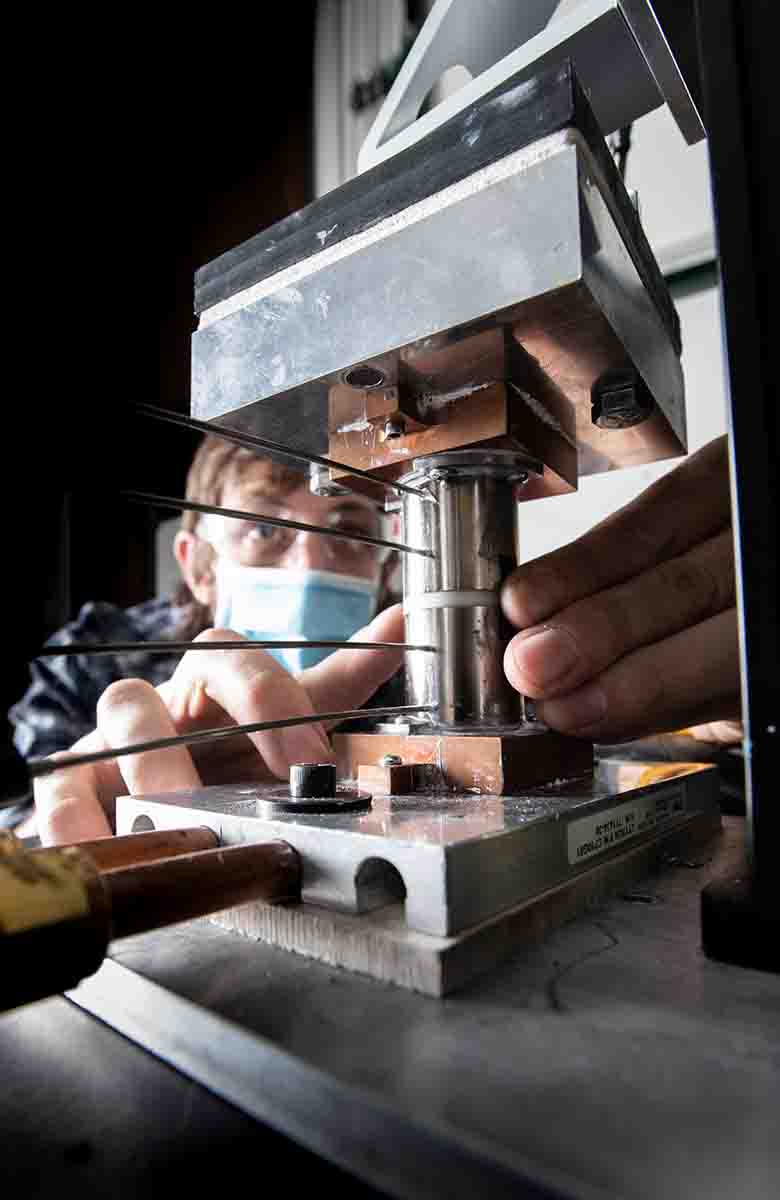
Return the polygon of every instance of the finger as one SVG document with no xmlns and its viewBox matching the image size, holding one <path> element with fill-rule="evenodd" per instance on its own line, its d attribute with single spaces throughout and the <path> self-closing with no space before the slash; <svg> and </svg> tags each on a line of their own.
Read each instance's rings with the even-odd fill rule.
<svg viewBox="0 0 780 1200">
<path fill-rule="evenodd" d="M 570 692 L 633 650 L 659 641 L 729 608 L 736 602 L 732 535 L 728 529 L 679 556 L 665 562 L 617 586 L 569 606 L 542 625 L 520 632 L 509 644 L 505 656 L 505 671 L 510 684 L 522 693 L 536 699 L 550 698 Z"/>
<path fill-rule="evenodd" d="M 684 732 L 695 740 L 721 746 L 735 746 L 742 742 L 744 735 L 744 730 L 741 721 L 733 720 L 722 720 L 689 727 Z"/>
<path fill-rule="evenodd" d="M 558 731 L 597 741 L 632 738 L 670 731 L 709 720 L 739 717 L 739 661 L 736 610 L 732 608 L 660 642 L 640 649 L 624 657 L 588 684 L 564 696 L 543 701 L 536 706 L 540 719 Z"/>
<path fill-rule="evenodd" d="M 107 814 L 101 803 L 99 792 L 99 774 L 94 768 L 97 764 L 78 767 L 66 767 L 34 781 L 34 796 L 38 833 L 42 844 L 46 846 L 72 843 L 110 835 L 112 831 Z M 67 753 L 96 751 L 107 748 L 99 732 L 95 731 L 76 742 Z M 63 754 L 54 754 L 51 758 L 60 759 Z"/>
<path fill-rule="evenodd" d="M 97 706 L 97 728 L 106 745 L 115 748 L 149 740 L 175 735 L 177 731 L 172 718 L 162 698 L 152 684 L 140 679 L 122 679 L 110 685 L 102 694 Z M 135 795 L 153 792 L 164 792 L 201 786 L 201 781 L 187 747 L 183 745 L 121 757 L 117 761 L 128 794 Z"/>
<path fill-rule="evenodd" d="M 639 496 L 571 544 L 517 568 L 502 587 L 502 607 L 509 622 L 521 629 L 538 623 L 571 604 L 628 579 L 661 562 L 678 556 L 694 545 L 720 532 L 730 521 L 730 505 L 726 437 L 716 439 L 660 479 Z"/>
<path fill-rule="evenodd" d="M 180 733 L 195 727 L 222 726 L 228 721 L 245 724 L 314 714 L 315 710 L 305 687 L 265 651 L 247 648 L 246 639 L 230 630 L 206 630 L 195 641 L 235 641 L 237 649 L 185 654 L 170 681 L 159 689 Z M 332 752 L 321 725 L 317 723 L 256 733 L 247 735 L 274 776 L 286 777 L 291 762 L 332 761 Z"/>
<path fill-rule="evenodd" d="M 398 669 L 403 659 L 403 651 L 386 649 L 368 650 L 353 650 L 343 649 L 333 653 L 317 665 L 303 672 L 300 678 L 314 706 L 316 712 L 333 712 L 360 708 Z M 404 641 L 404 626 L 402 606 L 398 604 L 383 611 L 365 628 L 356 632 L 350 640 L 361 641 Z"/>
</svg>

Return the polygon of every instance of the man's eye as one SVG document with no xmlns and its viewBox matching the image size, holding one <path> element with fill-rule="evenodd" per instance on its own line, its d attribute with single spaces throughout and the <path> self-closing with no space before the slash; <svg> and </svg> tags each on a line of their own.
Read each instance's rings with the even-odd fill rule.
<svg viewBox="0 0 780 1200">
<path fill-rule="evenodd" d="M 272 540 L 278 533 L 278 529 L 274 526 L 263 523 L 258 523 L 252 525 L 244 534 L 249 540 L 260 541 Z"/>
<path fill-rule="evenodd" d="M 373 522 L 357 520 L 350 518 L 344 518 L 336 521 L 332 523 L 332 527 L 340 532 L 347 534 L 353 533 L 358 535 L 377 536 L 378 532 L 376 525 Z"/>
</svg>

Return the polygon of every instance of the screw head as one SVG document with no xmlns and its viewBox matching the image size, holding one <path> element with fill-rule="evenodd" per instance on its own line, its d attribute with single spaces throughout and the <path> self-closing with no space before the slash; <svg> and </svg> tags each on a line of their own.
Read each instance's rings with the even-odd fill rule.
<svg viewBox="0 0 780 1200">
<path fill-rule="evenodd" d="M 654 400 L 640 374 L 632 367 L 609 369 L 595 380 L 591 389 L 592 421 L 597 427 L 607 430 L 620 430 L 639 424 L 649 417 L 654 407 Z"/>
<path fill-rule="evenodd" d="M 317 464 L 311 464 L 309 472 L 309 490 L 314 495 L 324 497 L 336 496 L 349 494 L 349 490 L 336 482 L 330 479 L 329 469 Z"/>
<path fill-rule="evenodd" d="M 402 419 L 398 418 L 391 418 L 386 421 L 384 428 L 384 434 L 385 440 L 392 440 L 404 436 L 405 432 L 405 425 Z"/>
</svg>

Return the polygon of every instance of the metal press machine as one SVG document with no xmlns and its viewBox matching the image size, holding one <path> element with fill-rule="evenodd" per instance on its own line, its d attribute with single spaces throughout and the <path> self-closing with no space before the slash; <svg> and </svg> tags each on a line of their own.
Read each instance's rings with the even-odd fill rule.
<svg viewBox="0 0 780 1200">
<path fill-rule="evenodd" d="M 147 415 L 215 433 L 275 456 L 306 462 L 315 494 L 357 488 L 400 517 L 401 537 L 384 539 L 403 559 L 406 703 L 331 715 L 336 765 L 295 764 L 288 785 L 242 784 L 117 800 L 117 834 L 161 837 L 173 831 L 201 829 L 229 850 L 282 842 L 286 879 L 264 890 L 233 886 L 200 906 L 233 930 L 416 990 L 441 996 L 648 869 L 662 855 L 710 838 L 720 824 L 714 768 L 595 760 L 591 744 L 550 731 L 505 680 L 502 662 L 510 632 L 499 607 L 499 586 L 516 564 L 535 498 L 576 492 L 580 477 L 683 454 L 686 436 L 679 318 L 604 136 L 666 100 L 690 142 L 704 135 L 698 113 L 649 4 L 604 2 L 577 6 L 542 29 L 528 28 L 535 6 L 495 5 L 499 18 L 480 34 L 469 25 L 463 0 L 438 0 L 365 144 L 359 176 L 199 270 L 194 284 L 198 326 L 192 340 L 192 417 L 147 409 Z M 413 120 L 433 81 L 452 62 L 468 62 L 477 78 L 435 110 Z M 150 873 L 133 894 L 154 892 Z M 184 500 L 148 498 L 182 508 Z M 32 773 L 57 769 L 44 761 Z"/>
<path fill-rule="evenodd" d="M 310 463 L 313 492 L 358 488 L 401 515 L 406 652 L 406 706 L 398 713 L 377 712 L 370 730 L 334 734 L 338 775 L 300 767 L 290 787 L 233 786 L 119 800 L 117 832 L 208 824 L 226 844 L 282 837 L 299 852 L 302 868 L 301 902 L 284 910 L 262 903 L 221 914 L 222 924 L 316 957 L 437 995 L 458 986 L 535 930 L 546 929 L 644 869 L 670 841 L 710 836 L 719 823 L 713 770 L 594 762 L 592 745 L 545 729 L 503 676 L 502 658 L 509 634 L 498 604 L 499 585 L 516 564 L 530 499 L 576 491 L 579 477 L 679 455 L 686 445 L 678 315 L 603 135 L 648 102 L 642 90 L 658 84 L 624 12 L 611 8 L 543 65 L 510 70 L 419 139 L 392 151 L 367 139 L 376 161 L 350 182 L 206 266 L 196 276 L 197 327 L 192 347 L 192 423 Z M 615 83 L 597 79 L 584 50 L 588 37 L 604 37 L 607 18 L 636 58 L 637 76 L 615 112 Z M 690 97 L 682 124 L 699 136 Z M 410 87 L 419 62 L 411 64 L 398 93 Z M 593 113 L 609 111 L 606 130 Z"/>
</svg>

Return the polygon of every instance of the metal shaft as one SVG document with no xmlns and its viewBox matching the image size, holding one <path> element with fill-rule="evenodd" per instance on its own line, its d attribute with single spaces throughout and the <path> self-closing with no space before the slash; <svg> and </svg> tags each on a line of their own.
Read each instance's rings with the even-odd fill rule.
<svg viewBox="0 0 780 1200">
<path fill-rule="evenodd" d="M 515 726 L 523 720 L 523 699 L 507 682 L 503 667 L 503 656 L 510 634 L 499 605 L 499 586 L 516 564 L 516 491 L 535 465 L 513 452 L 468 451 L 438 455 L 416 461 L 413 478 L 431 488 L 438 503 L 426 508 L 417 497 L 403 497 L 404 537 L 428 538 L 437 550 L 434 563 L 404 563 L 404 606 L 407 637 L 437 644 L 439 652 L 434 659 L 406 659 L 407 698 L 436 706 L 436 727 L 455 732 L 486 732 Z"/>
<path fill-rule="evenodd" d="M 419 597 L 440 591 L 440 567 L 437 559 L 426 559 L 415 556 L 405 556 L 402 562 L 405 634 L 408 641 L 438 642 L 438 630 L 432 610 L 420 607 L 416 602 Z M 438 508 L 421 495 L 404 495 L 402 506 L 404 539 L 422 545 L 434 546 L 438 539 Z M 436 706 L 438 702 L 438 682 L 435 664 L 432 658 L 425 659 L 417 655 L 405 655 L 404 668 L 407 699 L 425 706 Z"/>
<path fill-rule="evenodd" d="M 506 480 L 485 475 L 447 478 L 439 481 L 439 552 L 441 556 L 442 606 L 437 609 L 441 663 L 437 670 L 439 685 L 439 722 L 445 727 L 512 725 L 522 720 L 522 701 L 506 679 L 502 663 L 508 637 L 499 602 L 500 585 L 515 565 L 513 484 Z"/>
</svg>

